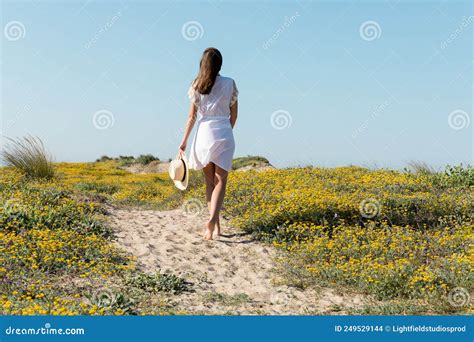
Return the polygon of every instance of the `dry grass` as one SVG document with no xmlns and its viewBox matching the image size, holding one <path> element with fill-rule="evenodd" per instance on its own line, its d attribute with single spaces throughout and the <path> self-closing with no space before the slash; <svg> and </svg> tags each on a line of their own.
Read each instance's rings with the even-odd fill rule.
<svg viewBox="0 0 474 342">
<path fill-rule="evenodd" d="M 43 178 L 50 179 L 54 177 L 54 169 L 52 163 L 52 158 L 40 138 L 29 135 L 28 136 L 14 139 L 12 138 L 7 138 L 8 141 L 1 153 L 2 160 L 6 163 L 6 165 L 17 169 L 28 176 L 34 178 Z"/>
</svg>

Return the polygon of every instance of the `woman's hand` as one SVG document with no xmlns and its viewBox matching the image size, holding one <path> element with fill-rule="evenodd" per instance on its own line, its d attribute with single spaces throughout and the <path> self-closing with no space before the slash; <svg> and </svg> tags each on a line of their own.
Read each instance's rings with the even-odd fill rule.
<svg viewBox="0 0 474 342">
<path fill-rule="evenodd" d="M 186 142 L 182 142 L 180 146 L 179 145 L 178 154 L 180 155 L 184 154 L 187 146 L 187 143 Z"/>
</svg>

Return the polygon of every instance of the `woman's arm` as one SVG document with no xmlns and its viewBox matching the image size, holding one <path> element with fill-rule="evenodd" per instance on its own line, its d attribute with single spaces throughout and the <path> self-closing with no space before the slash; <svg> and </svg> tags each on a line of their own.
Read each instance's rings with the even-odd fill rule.
<svg viewBox="0 0 474 342">
<path fill-rule="evenodd" d="M 230 107 L 230 122 L 233 129 L 234 127 L 237 119 L 238 113 L 238 101 L 234 101 L 236 102 Z"/>
<path fill-rule="evenodd" d="M 186 149 L 187 143 L 187 141 L 196 121 L 197 108 L 195 104 L 191 102 L 187 120 L 184 134 L 179 149 L 179 153 L 184 153 Z"/>
</svg>

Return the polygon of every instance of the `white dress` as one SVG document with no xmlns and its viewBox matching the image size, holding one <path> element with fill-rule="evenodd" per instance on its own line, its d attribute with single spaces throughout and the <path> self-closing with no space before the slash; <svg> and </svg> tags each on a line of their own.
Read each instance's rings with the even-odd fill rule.
<svg viewBox="0 0 474 342">
<path fill-rule="evenodd" d="M 235 146 L 233 131 L 230 122 L 230 108 L 237 100 L 238 91 L 233 79 L 231 78 L 218 75 L 210 93 L 206 95 L 199 94 L 191 85 L 187 95 L 196 106 L 198 116 L 197 127 L 190 151 L 189 165 L 191 169 L 199 170 L 205 167 L 208 163 L 212 162 L 218 166 L 225 170 L 230 171 L 232 167 L 232 162 Z"/>
</svg>

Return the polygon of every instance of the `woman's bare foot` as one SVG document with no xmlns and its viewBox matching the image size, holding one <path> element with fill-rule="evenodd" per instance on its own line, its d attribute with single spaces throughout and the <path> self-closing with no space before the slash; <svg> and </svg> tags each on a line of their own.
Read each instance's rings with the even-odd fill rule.
<svg viewBox="0 0 474 342">
<path fill-rule="evenodd" d="M 205 240 L 212 240 L 213 238 L 213 234 L 215 226 L 216 225 L 215 222 L 209 221 L 206 224 L 206 231 L 204 237 Z"/>
</svg>

